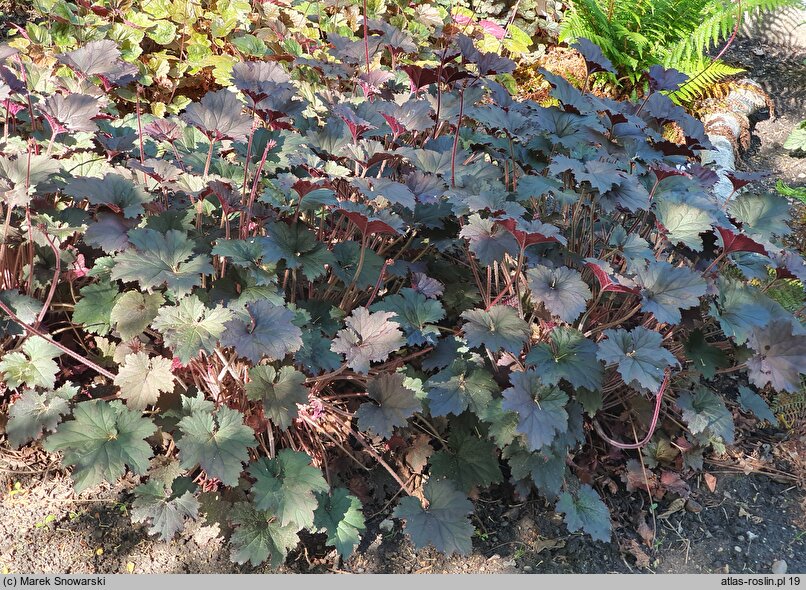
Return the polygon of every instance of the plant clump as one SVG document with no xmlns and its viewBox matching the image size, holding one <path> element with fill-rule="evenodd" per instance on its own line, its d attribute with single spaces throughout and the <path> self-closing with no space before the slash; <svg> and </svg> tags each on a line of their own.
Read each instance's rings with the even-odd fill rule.
<svg viewBox="0 0 806 590">
<path fill-rule="evenodd" d="M 507 88 L 516 65 L 503 49 L 490 50 L 485 34 L 423 4 L 420 19 L 299 16 L 295 8 L 282 13 L 283 41 L 240 35 L 214 18 L 223 47 L 236 46 L 242 54 L 219 86 L 170 108 L 145 108 L 145 38 L 87 39 L 55 55 L 32 51 L 34 41 L 0 45 L 2 243 L 0 247 L 0 316 L 8 443 L 16 447 L 40 441 L 69 467 L 78 492 L 129 473 L 138 478 L 131 518 L 168 540 L 214 502 L 227 503 L 233 561 L 279 566 L 304 531 L 318 532 L 345 559 L 354 552 L 366 527 L 364 505 L 372 501 L 361 482 L 369 467 L 389 473 L 402 499 L 383 504 L 416 546 L 466 554 L 472 547 L 472 495 L 493 485 L 502 495 L 538 493 L 553 502 L 569 528 L 608 542 L 614 533 L 598 475 L 625 472 L 628 489 L 635 489 L 638 452 L 650 471 L 678 474 L 668 493 L 687 494 L 684 477 L 702 467 L 703 453 L 734 440 L 733 410 L 775 421 L 763 398 L 771 391 L 795 392 L 806 360 L 802 307 L 791 314 L 762 285 L 804 276 L 804 261 L 783 242 L 790 233 L 788 204 L 782 196 L 750 192 L 750 176 L 728 173 L 735 189 L 726 202 L 715 197 L 716 171 L 702 165 L 699 155 L 710 146 L 701 124 L 668 98 L 684 78 L 657 65 L 643 75 L 652 92 L 636 104 L 590 94 L 589 76 L 614 67 L 592 43 L 581 44 L 586 70 L 581 90 L 545 70 L 553 105 L 515 99 Z M 133 27 L 155 42 L 184 38 L 186 57 L 196 51 L 191 30 L 173 26 L 178 0 Z M 725 375 L 739 374 L 747 385 L 739 392 Z M 79 18 L 94 20 L 100 12 L 76 8 Z M 109 35 L 131 16 L 115 14 Z M 677 142 L 664 135 L 670 123 L 681 133 Z M 266 28 L 273 16 L 255 15 Z"/>
</svg>

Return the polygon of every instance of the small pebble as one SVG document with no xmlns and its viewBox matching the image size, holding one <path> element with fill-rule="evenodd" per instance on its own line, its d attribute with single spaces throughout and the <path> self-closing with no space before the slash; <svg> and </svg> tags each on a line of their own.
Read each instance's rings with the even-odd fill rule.
<svg viewBox="0 0 806 590">
<path fill-rule="evenodd" d="M 749 541 L 752 541 L 758 538 L 758 535 L 752 532 L 753 531 L 748 531 L 747 533 L 747 537 Z"/>
<path fill-rule="evenodd" d="M 743 552 L 742 551 L 741 547 L 737 546 L 735 546 L 734 549 L 735 552 L 739 553 Z"/>
<path fill-rule="evenodd" d="M 718 554 L 719 553 L 723 552 L 724 549 L 721 547 L 720 546 L 717 550 Z"/>
<path fill-rule="evenodd" d="M 361 567 L 360 566 L 357 570 L 358 573 L 364 573 L 365 569 Z"/>
<path fill-rule="evenodd" d="M 704 507 L 693 499 L 689 499 L 685 505 L 686 510 L 692 513 L 700 513 Z"/>
<path fill-rule="evenodd" d="M 387 518 L 380 522 L 378 526 L 381 531 L 387 532 L 391 531 L 394 527 L 394 523 L 391 519 Z"/>
<path fill-rule="evenodd" d="M 513 559 L 505 561 L 501 564 L 505 567 L 515 567 L 516 565 L 516 561 Z"/>
<path fill-rule="evenodd" d="M 788 567 L 786 560 L 777 560 L 772 564 L 771 571 L 774 574 L 782 575 L 787 573 Z"/>
<path fill-rule="evenodd" d="M 462 569 L 467 570 L 469 566 L 467 563 L 463 563 L 462 565 Z"/>
<path fill-rule="evenodd" d="M 494 554 L 487 559 L 488 563 L 490 561 L 496 560 L 501 558 L 502 557 L 498 554 Z"/>
<path fill-rule="evenodd" d="M 532 567 L 527 565 L 528 566 L 524 566 L 523 569 L 524 572 L 531 572 L 533 568 Z"/>
<path fill-rule="evenodd" d="M 743 542 L 745 539 L 744 535 L 738 535 L 737 540 L 741 542 Z"/>
</svg>

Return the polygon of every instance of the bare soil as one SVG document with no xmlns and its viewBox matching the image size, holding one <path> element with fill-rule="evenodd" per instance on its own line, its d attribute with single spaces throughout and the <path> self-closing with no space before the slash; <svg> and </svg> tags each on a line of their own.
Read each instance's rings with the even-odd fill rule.
<svg viewBox="0 0 806 590">
<path fill-rule="evenodd" d="M 513 503 L 504 487 L 479 497 L 473 521 L 477 531 L 472 555 L 447 557 L 430 550 L 414 551 L 398 524 L 385 520 L 388 512 L 372 515 L 373 506 L 368 506 L 368 529 L 360 548 L 350 560 L 341 564 L 333 551 L 324 547 L 322 535 L 307 535 L 280 571 L 306 573 L 346 572 L 359 573 L 626 573 L 642 572 L 675 573 L 770 573 L 773 561 L 785 559 L 789 572 L 806 572 L 806 495 L 792 484 L 780 483 L 767 476 L 716 472 L 716 487 L 712 493 L 699 476 L 690 481 L 694 511 L 677 506 L 672 496 L 659 502 L 655 512 L 656 539 L 644 542 L 636 531 L 642 518 L 653 528 L 650 507 L 643 492 L 626 493 L 623 486 L 605 498 L 617 518 L 613 543 L 594 542 L 581 534 L 570 534 L 552 507 L 537 499 Z M 18 461 L 9 461 L 6 449 L 0 463 L 0 570 L 15 573 L 258 573 L 272 571 L 266 566 L 257 568 L 232 564 L 224 537 L 226 531 L 213 519 L 193 522 L 173 540 L 164 542 L 148 535 L 145 525 L 131 524 L 132 480 L 93 489 L 76 498 L 68 476 L 53 465 L 20 469 Z M 54 459 L 37 453 L 37 463 Z"/>
</svg>

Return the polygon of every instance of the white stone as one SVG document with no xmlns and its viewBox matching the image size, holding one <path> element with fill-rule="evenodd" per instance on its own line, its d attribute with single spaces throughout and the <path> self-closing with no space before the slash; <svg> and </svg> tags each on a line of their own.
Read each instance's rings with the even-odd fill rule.
<svg viewBox="0 0 806 590">
<path fill-rule="evenodd" d="M 784 560 L 778 560 L 772 563 L 771 572 L 774 574 L 782 575 L 787 573 L 788 567 L 788 563 Z"/>
</svg>

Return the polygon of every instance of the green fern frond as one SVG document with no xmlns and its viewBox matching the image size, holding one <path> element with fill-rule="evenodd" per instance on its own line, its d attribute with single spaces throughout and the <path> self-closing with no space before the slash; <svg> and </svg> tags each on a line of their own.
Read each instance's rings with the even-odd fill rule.
<svg viewBox="0 0 806 590">
<path fill-rule="evenodd" d="M 701 60 L 687 60 L 675 64 L 676 69 L 688 75 L 689 79 L 684 86 L 670 96 L 674 101 L 680 103 L 689 103 L 706 95 L 709 88 L 745 71 L 745 70 L 731 66 L 721 61 L 712 62 L 706 58 Z"/>
<path fill-rule="evenodd" d="M 791 394 L 781 393 L 776 396 L 772 409 L 775 414 L 787 428 L 792 429 L 798 424 L 806 420 L 806 384 L 804 384 L 800 391 Z"/>
<path fill-rule="evenodd" d="M 635 82 L 649 66 L 659 64 L 677 69 L 694 77 L 709 63 L 706 53 L 732 34 L 741 9 L 743 15 L 803 4 L 803 0 L 571 0 L 571 6 L 561 24 L 560 40 L 571 42 L 581 37 L 587 38 L 598 45 L 619 71 L 619 75 Z M 679 100 L 687 101 L 702 95 L 709 85 L 717 84 L 742 71 L 720 62 L 712 66 L 690 83 L 678 96 Z"/>
<path fill-rule="evenodd" d="M 696 57 L 702 56 L 710 49 L 719 45 L 720 41 L 730 36 L 734 29 L 739 15 L 739 5 L 744 19 L 753 12 L 767 12 L 786 7 L 802 5 L 803 0 L 742 0 L 740 4 L 732 2 L 714 2 L 710 3 L 709 9 L 696 27 L 692 29 L 688 35 L 680 37 L 679 41 L 669 47 L 669 61 L 675 62 Z"/>
</svg>

